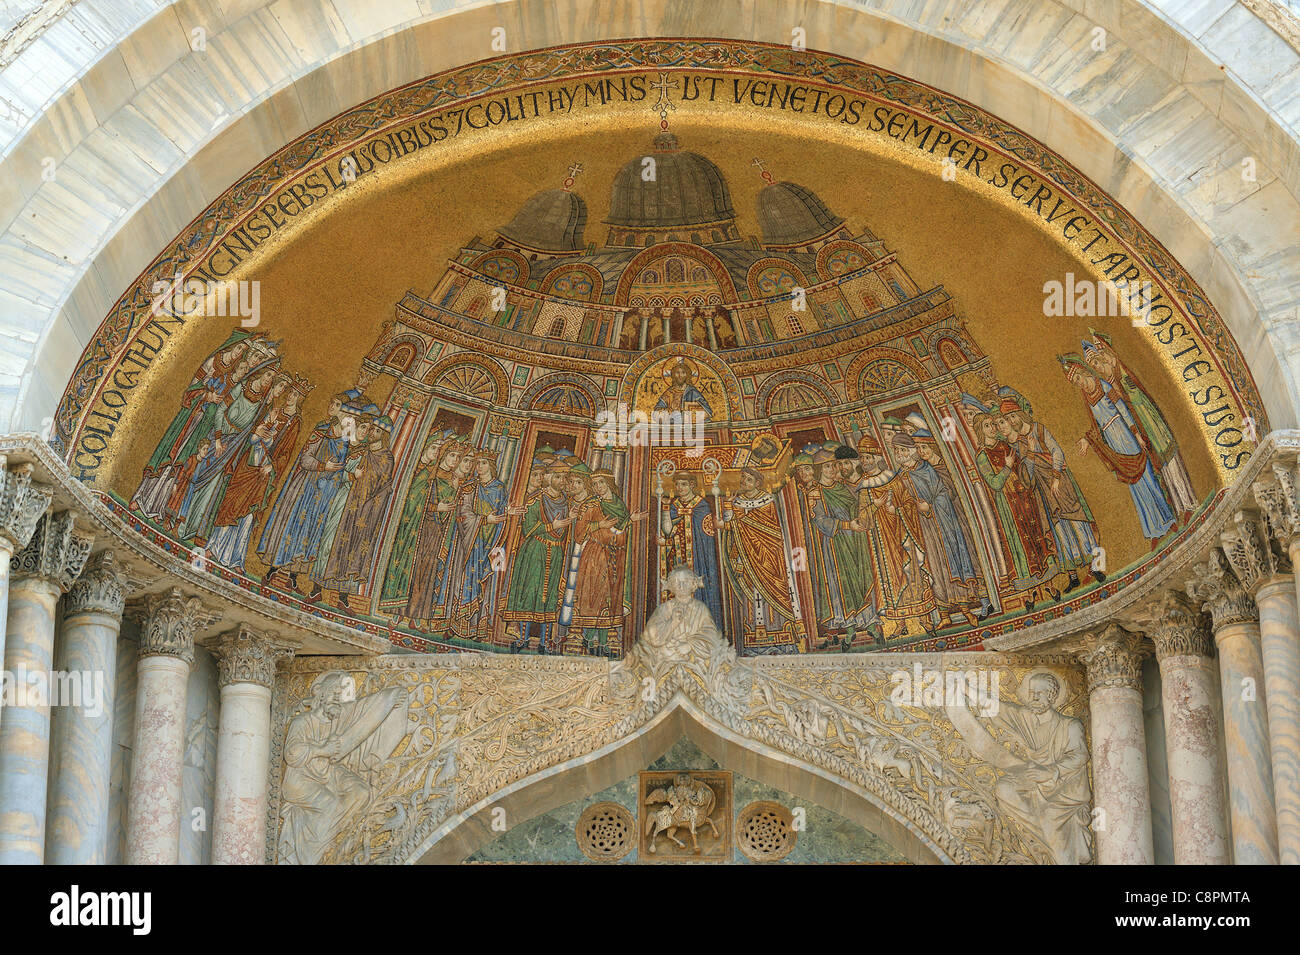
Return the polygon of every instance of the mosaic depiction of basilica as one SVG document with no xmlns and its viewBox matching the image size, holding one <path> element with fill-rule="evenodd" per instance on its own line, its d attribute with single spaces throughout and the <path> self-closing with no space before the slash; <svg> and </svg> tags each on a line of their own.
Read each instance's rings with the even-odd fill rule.
<svg viewBox="0 0 1300 955">
<path fill-rule="evenodd" d="M 654 179 L 636 156 L 614 178 L 604 244 L 587 242 L 587 212 L 572 169 L 563 187 L 537 193 L 494 235 L 465 244 L 427 295 L 406 294 L 365 359 L 351 388 L 333 396 L 322 421 L 303 421 L 300 409 L 312 388 L 270 333 L 239 328 L 196 368 L 129 501 L 132 511 L 209 561 L 342 616 L 391 626 L 399 646 L 622 655 L 661 598 L 661 581 L 674 566 L 689 565 L 706 582 L 700 597 L 742 653 L 975 646 L 984 622 L 1054 602 L 1107 579 L 1098 524 L 1068 460 L 1094 453 L 1129 493 L 1134 518 L 1152 547 L 1186 524 L 1199 503 L 1166 417 L 1104 331 L 1091 331 L 1075 353 L 1061 355 L 1059 388 L 1073 388 L 1096 423 L 1084 434 L 1054 434 L 1013 379 L 992 367 L 943 287 L 919 287 L 881 238 L 840 218 L 810 189 L 766 174 L 755 212 L 761 236 L 743 235 L 719 166 L 663 132 L 653 140 Z"/>
</svg>

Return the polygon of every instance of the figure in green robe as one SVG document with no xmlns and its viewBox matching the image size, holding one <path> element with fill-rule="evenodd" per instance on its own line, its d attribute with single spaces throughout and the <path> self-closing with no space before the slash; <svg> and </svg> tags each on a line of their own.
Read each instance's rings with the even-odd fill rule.
<svg viewBox="0 0 1300 955">
<path fill-rule="evenodd" d="M 381 612 L 388 615 L 399 613 L 405 608 L 410 592 L 418 533 L 435 474 L 442 445 L 452 437 L 449 433 L 438 433 L 432 437 L 420 456 L 406 496 L 385 575 L 379 607 Z"/>
<path fill-rule="evenodd" d="M 531 500 L 521 520 L 520 541 L 514 562 L 503 616 L 505 620 L 520 623 L 520 637 L 511 647 L 515 652 L 527 646 L 533 625 L 539 626 L 538 651 L 546 654 L 559 612 L 565 580 L 565 559 L 569 543 L 569 529 L 572 519 L 563 487 L 569 469 L 567 465 L 553 464 L 546 472 L 542 491 Z"/>
</svg>

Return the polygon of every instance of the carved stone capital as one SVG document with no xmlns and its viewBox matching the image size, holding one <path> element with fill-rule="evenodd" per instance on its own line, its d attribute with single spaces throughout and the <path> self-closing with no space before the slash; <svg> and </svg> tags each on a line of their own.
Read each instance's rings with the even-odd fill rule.
<svg viewBox="0 0 1300 955">
<path fill-rule="evenodd" d="M 1244 589 L 1253 593 L 1261 583 L 1280 573 L 1290 573 L 1289 563 L 1279 547 L 1275 550 L 1265 517 L 1257 512 L 1243 510 L 1233 513 L 1233 523 L 1220 532 L 1223 552 L 1234 573 Z"/>
<path fill-rule="evenodd" d="M 0 454 L 0 542 L 15 554 L 27 546 L 35 530 L 37 522 L 48 508 L 52 497 L 52 488 L 31 483 L 33 469 L 30 463 L 8 470 L 4 456 Z"/>
<path fill-rule="evenodd" d="M 1278 480 L 1266 478 L 1252 483 L 1253 496 L 1263 514 L 1271 540 L 1283 554 L 1289 553 L 1289 547 L 1296 535 L 1292 527 L 1286 493 Z"/>
<path fill-rule="evenodd" d="M 1209 622 L 1199 608 L 1183 593 L 1171 590 L 1162 592 L 1141 608 L 1126 617 L 1154 643 L 1157 659 L 1162 661 L 1169 657 L 1182 656 L 1211 657 L 1214 652 L 1214 644 Z"/>
<path fill-rule="evenodd" d="M 1194 566 L 1192 579 L 1188 581 L 1186 589 L 1189 596 L 1211 614 L 1215 632 L 1233 623 L 1258 622 L 1258 610 L 1253 598 L 1242 586 L 1221 552 L 1216 549 L 1211 551 L 1207 563 Z"/>
<path fill-rule="evenodd" d="M 120 619 L 124 611 L 126 577 L 119 567 L 112 550 L 102 550 L 92 555 L 81 575 L 68 590 L 64 598 L 64 611 L 65 617 L 80 613 L 99 613 Z"/>
<path fill-rule="evenodd" d="M 52 514 L 44 514 L 39 519 L 27 545 L 13 557 L 11 567 L 14 578 L 36 578 L 46 580 L 65 592 L 80 574 L 89 556 L 93 541 L 91 536 L 75 533 L 75 515 L 70 510 Z"/>
<path fill-rule="evenodd" d="M 1078 655 L 1086 669 L 1087 685 L 1090 693 L 1102 688 L 1119 687 L 1131 688 L 1141 692 L 1142 686 L 1142 660 L 1145 655 L 1141 635 L 1132 633 L 1115 624 L 1109 624 L 1097 633 L 1088 637 L 1085 647 Z"/>
<path fill-rule="evenodd" d="M 1272 480 L 1266 475 L 1252 485 L 1258 503 L 1268 517 L 1271 532 L 1283 547 L 1288 547 L 1295 537 L 1300 534 L 1300 498 L 1297 494 L 1295 463 L 1278 461 L 1272 464 Z"/>
<path fill-rule="evenodd" d="M 252 683 L 269 688 L 273 687 L 276 667 L 279 661 L 291 657 L 294 651 L 291 646 L 264 636 L 246 625 L 242 624 L 237 628 L 221 635 L 211 646 L 218 659 L 218 686 L 223 687 L 238 683 Z"/>
<path fill-rule="evenodd" d="M 140 621 L 138 656 L 173 656 L 192 665 L 194 654 L 194 635 L 197 630 L 214 622 L 219 616 L 205 608 L 198 597 L 188 596 L 179 588 L 174 587 L 160 593 L 147 595 L 136 605 L 131 608 L 131 615 Z"/>
</svg>

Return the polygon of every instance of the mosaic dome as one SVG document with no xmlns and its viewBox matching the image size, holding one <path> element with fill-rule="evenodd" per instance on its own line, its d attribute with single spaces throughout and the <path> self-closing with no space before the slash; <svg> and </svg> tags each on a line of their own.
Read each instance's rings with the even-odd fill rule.
<svg viewBox="0 0 1300 955">
<path fill-rule="evenodd" d="M 844 222 L 842 218 L 835 216 L 815 193 L 805 187 L 789 182 L 778 182 L 765 187 L 758 196 L 756 208 L 765 243 L 775 245 L 798 245 L 820 238 Z"/>
<path fill-rule="evenodd" d="M 614 176 L 607 224 L 632 228 L 657 228 L 715 223 L 735 219 L 730 193 L 723 175 L 712 161 L 694 152 L 681 151 L 677 138 L 672 133 L 662 133 L 654 138 L 652 153 L 633 158 Z M 649 156 L 655 160 L 653 178 L 646 178 Z"/>
<path fill-rule="evenodd" d="M 586 204 L 578 194 L 562 189 L 552 189 L 540 192 L 529 198 L 510 222 L 498 230 L 502 236 L 522 246 L 539 251 L 559 252 L 579 250 L 583 245 L 583 233 L 587 216 Z"/>
</svg>

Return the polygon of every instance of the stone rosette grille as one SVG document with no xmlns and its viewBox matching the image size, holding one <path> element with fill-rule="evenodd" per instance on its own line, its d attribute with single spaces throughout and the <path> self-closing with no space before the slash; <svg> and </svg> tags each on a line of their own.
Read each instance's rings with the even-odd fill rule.
<svg viewBox="0 0 1300 955">
<path fill-rule="evenodd" d="M 635 818 L 629 810 L 615 802 L 600 802 L 587 807 L 580 816 L 575 827 L 575 835 L 579 848 L 587 857 L 600 862 L 613 862 L 624 858 L 635 846 L 637 839 Z"/>
<path fill-rule="evenodd" d="M 793 814 L 790 809 L 779 803 L 771 801 L 755 801 L 744 808 L 737 818 L 735 836 L 737 846 L 748 859 L 760 863 L 776 862 L 788 856 L 796 845 L 798 836 L 793 827 Z"/>
</svg>

